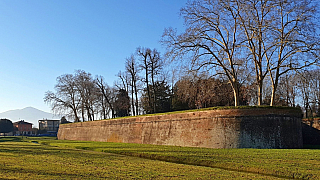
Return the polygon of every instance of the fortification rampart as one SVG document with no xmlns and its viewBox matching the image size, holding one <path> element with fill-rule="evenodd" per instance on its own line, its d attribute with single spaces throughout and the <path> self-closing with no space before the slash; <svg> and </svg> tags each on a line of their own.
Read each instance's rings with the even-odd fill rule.
<svg viewBox="0 0 320 180">
<path fill-rule="evenodd" d="M 215 148 L 301 148 L 303 145 L 302 141 L 301 120 L 301 112 L 296 109 L 256 108 L 252 109 L 230 109 L 201 111 L 152 116 L 144 116 L 110 120 L 105 120 L 68 124 L 61 125 L 58 134 L 58 139 L 69 140 L 98 141 L 111 142 L 136 143 L 163 145 Z"/>
<path fill-rule="evenodd" d="M 311 119 L 304 119 L 303 118 L 302 123 L 303 121 L 302 126 L 303 140 L 304 144 L 309 145 L 320 145 L 320 118 L 313 118 Z"/>
</svg>

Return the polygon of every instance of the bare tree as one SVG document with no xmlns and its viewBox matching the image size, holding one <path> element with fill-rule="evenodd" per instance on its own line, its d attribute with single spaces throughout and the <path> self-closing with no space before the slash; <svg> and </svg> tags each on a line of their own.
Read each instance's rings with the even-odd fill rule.
<svg viewBox="0 0 320 180">
<path fill-rule="evenodd" d="M 263 98 L 263 87 L 264 80 L 268 73 L 269 62 L 265 60 L 270 58 L 272 55 L 272 43 L 271 45 L 272 40 L 270 37 L 270 30 L 269 32 L 270 24 L 275 20 L 274 13 L 271 12 L 275 7 L 275 0 L 255 0 L 249 1 L 239 0 L 235 0 L 238 7 L 242 7 L 239 13 L 239 21 L 243 35 L 241 40 L 246 43 L 242 44 L 247 48 L 248 52 L 247 53 L 249 58 L 253 61 L 255 73 L 257 89 L 257 104 L 262 106 Z"/>
<path fill-rule="evenodd" d="M 47 91 L 45 94 L 44 101 L 51 104 L 52 110 L 55 112 L 59 112 L 66 113 L 70 116 L 75 118 L 74 122 L 80 122 L 79 115 L 78 117 L 79 109 L 80 105 L 81 107 L 81 96 L 78 91 L 76 85 L 75 81 L 75 77 L 71 74 L 64 74 L 66 75 L 62 75 L 57 78 L 57 83 L 55 86 L 56 93 L 50 92 L 52 91 Z"/>
<path fill-rule="evenodd" d="M 270 106 L 274 105 L 275 101 L 276 93 L 281 76 L 293 70 L 297 71 L 313 65 L 318 61 L 317 52 L 319 49 L 319 38 L 317 34 L 317 26 L 315 20 L 317 13 L 317 1 L 313 0 L 253 0 L 249 1 L 239 0 L 235 0 L 242 9 L 239 14 L 241 25 L 246 38 L 244 40 L 250 53 L 249 55 L 255 64 L 256 74 L 256 79 L 258 87 L 258 105 L 261 105 L 262 99 L 262 95 L 263 81 L 267 74 L 269 75 L 272 88 Z"/>
<path fill-rule="evenodd" d="M 130 81 L 129 74 L 126 72 L 122 72 L 120 70 L 116 76 L 119 78 L 120 82 L 118 80 L 115 85 L 119 90 L 121 89 L 124 90 L 128 92 L 129 90 Z"/>
<path fill-rule="evenodd" d="M 276 96 L 274 101 L 274 105 L 280 105 L 279 100 L 277 100 L 277 95 L 283 99 L 285 107 L 286 106 L 295 107 L 297 102 L 297 98 L 298 94 L 297 89 L 297 84 L 298 86 L 297 80 L 298 78 L 296 74 L 292 73 L 289 73 L 284 76 L 280 78 L 278 89 L 276 93 Z"/>
<path fill-rule="evenodd" d="M 104 98 L 101 100 L 105 99 L 104 100 L 108 106 L 107 105 L 108 109 L 104 109 L 103 114 L 105 120 L 106 118 L 106 117 L 110 112 L 111 114 L 111 118 L 115 118 L 115 111 L 114 106 L 115 98 L 115 90 L 107 85 L 104 81 L 104 78 L 101 76 L 97 76 L 95 82 L 98 87 L 99 87 L 100 91 L 102 94 Z M 103 102 L 102 103 L 103 105 Z"/>
<path fill-rule="evenodd" d="M 98 88 L 94 82 L 94 81 L 90 73 L 88 73 L 82 70 L 77 70 L 75 74 L 75 82 L 77 89 L 77 90 L 80 94 L 81 98 L 81 108 L 82 118 L 83 120 L 88 119 L 86 120 L 91 121 L 95 120 L 95 116 L 96 112 L 95 108 L 97 107 L 98 97 L 99 96 L 98 92 L 99 92 Z M 85 119 L 85 115 L 86 113 L 86 117 Z"/>
<path fill-rule="evenodd" d="M 157 88 L 156 83 L 158 81 L 163 81 L 163 79 L 158 79 L 158 77 L 160 77 L 163 64 L 162 60 L 160 56 L 160 52 L 159 52 L 155 49 L 151 50 L 150 48 L 143 48 L 139 47 L 138 49 L 137 47 L 137 54 L 140 60 L 140 69 L 144 71 L 144 75 L 142 80 L 145 84 L 147 93 L 147 97 L 148 99 L 146 102 L 150 103 L 149 106 L 153 111 L 149 111 L 147 112 L 153 113 L 157 111 L 156 108 L 156 98 L 157 100 L 156 94 L 157 96 L 156 89 Z M 150 99 L 153 98 L 152 100 Z"/>
<path fill-rule="evenodd" d="M 277 10 L 276 14 L 277 20 L 273 23 L 272 28 L 276 58 L 272 58 L 269 68 L 269 72 L 272 85 L 272 96 L 270 105 L 273 105 L 274 98 L 279 82 L 279 77 L 292 70 L 300 70 L 315 64 L 318 62 L 317 53 L 318 55 L 320 39 L 317 33 L 317 23 L 314 18 L 316 19 L 318 6 L 317 1 L 311 0 L 296 0 L 286 1 L 282 0 L 277 2 Z"/>
<path fill-rule="evenodd" d="M 312 116 L 307 112 L 310 112 L 311 108 L 311 97 L 310 99 L 312 89 L 310 88 L 312 87 L 311 82 L 311 74 L 307 71 L 306 71 L 299 77 L 298 82 L 299 86 L 298 87 L 300 91 L 300 93 L 302 97 L 303 103 L 303 107 L 305 111 L 305 117 L 307 118 Z M 309 113 L 312 114 L 312 113 L 313 112 Z"/>
<path fill-rule="evenodd" d="M 314 112 L 316 112 L 316 116 L 319 117 L 320 117 L 320 69 L 316 69 L 312 71 L 313 77 L 312 82 L 313 80 L 313 88 L 312 95 L 313 99 L 312 101 L 314 105 L 313 108 L 314 106 Z"/>
<path fill-rule="evenodd" d="M 303 71 L 305 72 L 298 75 L 295 79 L 297 83 L 297 87 L 301 98 L 302 98 L 303 106 L 304 111 L 305 109 L 305 116 L 306 118 L 320 115 L 320 71 L 319 69 L 315 69 L 313 70 Z"/>
<path fill-rule="evenodd" d="M 161 60 L 160 53 L 155 49 L 153 49 L 149 54 L 149 63 L 151 80 L 152 86 L 153 100 L 152 109 L 153 107 L 153 112 L 157 112 L 156 107 L 156 102 L 157 96 L 156 89 L 157 87 L 155 83 L 156 81 L 156 76 L 159 75 L 161 70 L 162 70 L 162 66 L 163 64 Z"/>
<path fill-rule="evenodd" d="M 181 9 L 181 15 L 184 17 L 187 28 L 185 32 L 179 35 L 176 34 L 176 31 L 171 28 L 166 29 L 163 35 L 162 43 L 168 46 L 167 56 L 173 60 L 182 59 L 188 61 L 185 63 L 191 63 L 193 70 L 199 70 L 203 68 L 209 68 L 206 70 L 212 70 L 214 74 L 221 74 L 225 75 L 232 87 L 234 96 L 235 106 L 239 106 L 239 87 L 238 70 L 240 65 L 239 60 L 247 58 L 241 52 L 241 39 L 239 38 L 240 30 L 239 15 L 240 7 L 238 7 L 236 2 L 219 0 L 206 0 L 202 1 L 197 1 L 189 2 L 187 6 Z"/>
<path fill-rule="evenodd" d="M 139 113 L 139 107 L 138 90 L 138 80 L 140 79 L 138 74 L 139 72 L 139 70 L 138 65 L 134 56 L 135 55 L 131 55 L 129 59 L 128 57 L 126 60 L 125 69 L 126 67 L 126 72 L 129 74 L 130 78 L 131 97 L 131 103 L 132 107 L 133 115 L 138 115 Z M 134 96 L 135 94 L 135 98 Z"/>
<path fill-rule="evenodd" d="M 136 51 L 137 55 L 140 57 L 140 67 L 144 72 L 144 78 L 141 80 L 145 83 L 147 92 L 148 101 L 150 104 L 149 103 L 150 108 L 152 106 L 151 101 L 151 94 L 149 84 L 149 78 L 150 70 L 149 72 L 150 66 L 150 64 L 148 58 L 149 57 L 151 53 L 151 49 L 147 48 L 138 47 Z"/>
<path fill-rule="evenodd" d="M 105 89 L 103 81 L 103 77 L 101 76 L 96 76 L 95 80 L 94 81 L 94 82 L 96 85 L 98 89 L 97 96 L 98 96 L 97 101 L 98 99 L 98 105 L 99 103 L 100 107 L 98 114 L 99 113 L 101 118 L 103 119 L 107 119 L 107 114 L 109 113 L 108 110 L 108 104 L 103 93 L 104 89 Z M 101 80 L 103 84 L 102 85 L 102 91 L 100 86 L 100 82 Z"/>
</svg>

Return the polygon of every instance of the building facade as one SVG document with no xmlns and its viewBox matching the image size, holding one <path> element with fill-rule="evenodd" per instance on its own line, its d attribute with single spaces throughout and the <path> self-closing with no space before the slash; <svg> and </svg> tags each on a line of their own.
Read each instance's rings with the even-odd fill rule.
<svg viewBox="0 0 320 180">
<path fill-rule="evenodd" d="M 32 125 L 34 124 L 27 122 L 26 122 L 23 120 L 13 123 L 13 125 L 16 129 L 15 134 L 18 135 L 32 135 Z"/>
<path fill-rule="evenodd" d="M 45 119 L 43 120 L 38 120 L 39 124 L 39 131 L 43 131 L 41 132 L 45 131 L 49 133 L 57 133 L 59 128 L 60 122 L 60 120 L 51 120 Z"/>
</svg>

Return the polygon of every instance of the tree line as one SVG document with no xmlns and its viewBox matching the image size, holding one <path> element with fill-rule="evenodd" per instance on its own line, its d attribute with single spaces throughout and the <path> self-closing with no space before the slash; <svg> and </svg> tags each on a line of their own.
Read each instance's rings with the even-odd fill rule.
<svg viewBox="0 0 320 180">
<path fill-rule="evenodd" d="M 45 101 L 51 104 L 53 110 L 57 113 L 66 114 L 76 122 L 85 121 L 92 121 L 98 119 L 104 119 L 145 114 L 211 107 L 216 106 L 234 106 L 234 96 L 232 87 L 227 79 L 208 76 L 205 74 L 182 75 L 173 85 L 169 83 L 164 70 L 158 71 L 157 75 L 154 75 L 154 82 L 150 81 L 146 85 L 147 79 L 141 75 L 146 75 L 142 68 L 137 68 L 136 76 L 132 77 L 129 71 L 119 72 L 118 76 L 118 80 L 113 86 L 109 86 L 101 75 L 93 77 L 91 74 L 81 70 L 77 70 L 74 74 L 67 74 L 59 76 L 55 88 L 55 92 L 48 91 L 45 95 Z M 289 106 L 293 107 L 300 106 L 304 111 L 306 117 L 320 116 L 320 69 L 315 69 L 311 70 L 306 70 L 301 74 L 296 73 L 288 74 L 280 79 L 279 87 L 275 95 L 274 101 L 274 105 L 281 106 Z M 257 105 L 258 93 L 254 80 L 248 81 L 240 86 L 239 101 L 240 105 Z M 262 97 L 262 105 L 269 105 L 271 101 L 271 85 L 266 82 L 263 87 L 264 93 Z M 132 55 L 126 62 L 129 62 L 134 59 Z M 136 68 L 142 61 L 136 61 Z"/>
<path fill-rule="evenodd" d="M 184 32 L 179 33 L 173 28 L 166 28 L 160 42 L 168 48 L 163 56 L 158 50 L 139 46 L 134 53 L 125 60 L 125 71 L 117 73 L 118 81 L 112 86 L 107 85 L 102 76 L 93 76 L 89 73 L 78 69 L 74 74 L 66 74 L 58 77 L 54 92 L 48 91 L 45 95 L 45 102 L 50 103 L 54 111 L 65 113 L 73 117 L 76 122 L 127 116 L 215 106 L 264 105 L 301 106 L 304 110 L 307 117 L 320 115 L 319 71 L 319 37 L 317 0 L 227 0 L 198 0 L 189 2 L 181 10 L 180 14 L 184 18 L 186 28 Z"/>
</svg>

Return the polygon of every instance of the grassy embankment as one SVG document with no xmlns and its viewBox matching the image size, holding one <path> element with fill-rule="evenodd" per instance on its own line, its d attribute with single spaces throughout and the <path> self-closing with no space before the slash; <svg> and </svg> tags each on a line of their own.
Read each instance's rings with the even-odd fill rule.
<svg viewBox="0 0 320 180">
<path fill-rule="evenodd" d="M 27 138 L 23 140 L 17 137 L 5 137 L 0 139 L 0 179 L 278 179 L 275 177 L 249 173 L 225 170 L 223 169 L 172 163 L 116 154 L 106 153 L 68 148 L 64 148 L 60 146 L 76 147 L 82 149 L 97 149 L 94 147 L 105 148 L 118 148 L 120 144 L 106 143 L 83 142 L 83 144 L 79 142 L 57 141 L 50 138 L 46 139 L 40 138 Z M 126 144 L 124 149 L 139 150 L 138 145 Z M 49 144 L 61 147 L 48 146 Z M 145 151 L 147 146 L 142 146 Z M 159 146 L 157 151 L 162 151 Z M 150 146 L 150 150 L 156 147 Z"/>
<path fill-rule="evenodd" d="M 35 179 L 44 178 L 61 177 L 65 179 L 89 178 L 93 179 L 102 178 L 129 178 L 148 179 L 152 178 L 161 179 L 239 179 L 247 178 L 258 179 L 275 179 L 278 177 L 286 178 L 309 179 L 320 179 L 320 150 L 300 149 L 215 149 L 149 145 L 141 144 L 110 143 L 100 142 L 61 141 L 59 140 L 36 138 L 28 138 L 26 142 L 0 142 L 0 177 L 14 177 L 19 170 L 20 179 L 29 175 Z"/>
<path fill-rule="evenodd" d="M 136 116 L 132 116 L 120 117 L 109 119 L 103 119 L 106 120 L 112 120 L 129 118 L 138 117 L 149 116 L 166 115 L 183 113 L 192 112 L 206 111 L 213 110 L 217 110 L 236 109 L 289 109 L 294 110 L 299 113 L 302 113 L 300 108 L 283 106 L 271 106 L 263 105 L 261 106 L 219 106 L 206 108 L 196 109 L 184 110 L 167 112 L 161 113 L 149 114 L 145 114 Z M 84 122 L 80 122 L 83 123 L 89 123 L 93 121 L 86 121 Z"/>
<path fill-rule="evenodd" d="M 165 115 L 172 114 L 190 112 L 206 111 L 211 110 L 218 110 L 235 109 L 290 109 L 295 110 L 300 112 L 301 110 L 300 108 L 283 106 L 271 106 L 264 105 L 260 106 L 218 106 L 205 108 L 195 109 L 185 110 L 168 112 L 151 114 L 146 114 L 135 116 L 119 117 L 114 119 L 128 118 L 132 117 L 147 116 Z"/>
</svg>

